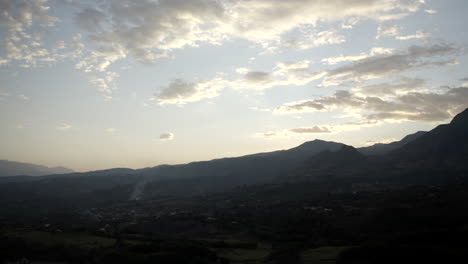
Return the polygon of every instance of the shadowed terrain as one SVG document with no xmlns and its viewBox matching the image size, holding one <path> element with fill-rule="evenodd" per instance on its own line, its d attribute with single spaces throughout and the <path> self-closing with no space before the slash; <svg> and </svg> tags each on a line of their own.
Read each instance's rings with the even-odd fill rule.
<svg viewBox="0 0 468 264">
<path fill-rule="evenodd" d="M 178 165 L 166 165 L 136 170 L 122 169 L 37 177 L 3 177 L 0 185 L 0 201 L 1 247 L 6 253 L 1 256 L 6 261 L 26 259 L 64 263 L 338 263 L 378 263 L 448 261 L 462 262 L 467 260 L 468 200 L 467 162 L 468 156 L 468 109 L 454 118 L 449 124 L 441 125 L 428 132 L 410 135 L 399 142 L 358 149 L 339 143 L 315 140 L 288 150 Z"/>
</svg>

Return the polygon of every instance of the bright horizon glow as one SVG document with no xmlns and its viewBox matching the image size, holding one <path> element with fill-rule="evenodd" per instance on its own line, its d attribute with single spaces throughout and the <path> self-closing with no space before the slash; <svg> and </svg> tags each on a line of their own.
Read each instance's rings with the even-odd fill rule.
<svg viewBox="0 0 468 264">
<path fill-rule="evenodd" d="M 339 142 L 358 147 L 380 142 L 391 142 L 421 130 L 427 131 L 440 124 L 449 122 L 454 115 L 468 107 L 468 32 L 466 25 L 467 2 L 463 0 L 361 0 L 357 1 L 337 0 L 326 1 L 310 0 L 279 1 L 271 0 L 198 0 L 184 1 L 162 0 L 83 1 L 73 0 L 3 0 L 0 4 L 0 129 L 0 159 L 38 164 L 51 167 L 62 166 L 78 171 L 86 171 L 119 167 L 138 168 L 230 157 L 290 148 L 315 139 Z"/>
</svg>

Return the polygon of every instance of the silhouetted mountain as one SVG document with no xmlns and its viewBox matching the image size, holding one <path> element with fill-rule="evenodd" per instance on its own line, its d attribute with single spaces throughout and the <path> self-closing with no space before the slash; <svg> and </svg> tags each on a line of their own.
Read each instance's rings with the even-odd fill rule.
<svg viewBox="0 0 468 264">
<path fill-rule="evenodd" d="M 38 177 L 24 177 L 12 182 L 11 177 L 4 181 L 0 181 L 0 199 L 29 199 L 35 201 L 45 198 L 54 200 L 65 197 L 76 203 L 76 198 L 85 203 L 102 203 L 111 199 L 122 201 L 129 198 L 137 200 L 168 195 L 192 195 L 226 191 L 242 186 L 304 179 L 311 180 L 330 179 L 336 179 L 349 185 L 357 183 L 384 184 L 390 182 L 394 185 L 402 184 L 423 182 L 433 176 L 450 175 L 458 177 L 468 171 L 468 141 L 466 137 L 468 133 L 468 109 L 455 117 L 450 124 L 442 125 L 427 133 L 419 132 L 389 145 L 393 148 L 400 146 L 387 154 L 365 156 L 353 147 L 339 143 L 316 140 L 305 143 L 293 149 L 228 158 L 177 165 L 164 165 L 137 170 L 125 169 L 115 169 L 83 173 L 71 173 L 64 177 L 53 175 Z M 330 187 L 334 184 L 338 181 L 329 181 Z"/>
<path fill-rule="evenodd" d="M 63 167 L 57 167 L 51 168 L 44 166 L 26 163 L 10 161 L 6 160 L 0 160 L 0 176 L 15 176 L 19 175 L 24 176 L 38 176 L 56 174 L 62 174 L 71 173 L 74 171 Z"/>
<path fill-rule="evenodd" d="M 330 169 L 339 168 L 350 167 L 358 165 L 358 163 L 362 162 L 366 159 L 358 150 L 351 146 L 343 145 L 339 150 L 335 152 L 327 151 L 322 152 L 314 156 L 308 160 L 309 164 L 314 166 L 319 169 L 330 170 Z"/>
<path fill-rule="evenodd" d="M 462 169 L 468 169 L 468 137 L 468 108 L 460 113 L 448 124 L 440 125 L 409 143 L 400 148 L 393 151 L 388 154 L 389 158 L 401 167 L 418 168 L 432 169 L 435 168 L 439 169 L 441 168 L 457 170 Z"/>
<path fill-rule="evenodd" d="M 308 158 L 323 151 L 336 151 L 344 145 L 339 143 L 315 140 L 291 149 L 250 155 L 233 158 L 228 158 L 177 165 L 164 165 L 136 170 L 122 168 L 82 173 L 72 173 L 63 178 L 59 175 L 51 175 L 39 177 L 30 177 L 13 181 L 10 176 L 4 181 L 0 181 L 0 199 L 17 200 L 27 199 L 35 203 L 44 203 L 56 206 L 64 206 L 63 203 L 80 204 L 100 204 L 112 199 L 116 201 L 128 200 L 129 198 L 138 199 L 164 195 L 190 195 L 224 191 L 238 186 L 267 183 L 287 173 L 301 164 Z M 46 198 L 48 202 L 39 202 Z"/>
<path fill-rule="evenodd" d="M 466 203 L 468 183 L 468 109 L 454 118 L 450 124 L 441 125 L 429 132 L 410 135 L 400 141 L 389 144 L 393 150 L 383 155 L 365 155 L 355 148 L 339 143 L 315 140 L 287 150 L 178 165 L 165 165 L 137 170 L 119 168 L 100 171 L 36 177 L 18 176 L 0 178 L 0 223 L 4 232 L 0 232 L 0 247 L 11 257 L 32 257 L 45 261 L 60 260 L 63 264 L 68 256 L 80 256 L 84 263 L 130 263 L 179 263 L 177 256 L 190 254 L 187 263 L 232 263 L 244 262 L 273 263 L 313 263 L 318 262 L 357 263 L 395 263 L 403 259 L 412 262 L 465 263 L 468 258 L 467 245 L 468 207 Z M 74 241 L 76 237 L 79 245 L 54 246 L 51 241 Z M 223 258 L 217 258 L 208 252 L 219 254 Z M 268 244 L 272 247 L 258 247 Z"/>
<path fill-rule="evenodd" d="M 418 138 L 426 133 L 426 131 L 419 131 L 415 133 L 405 136 L 402 140 L 389 143 L 388 144 L 378 143 L 368 147 L 362 147 L 357 149 L 359 152 L 365 155 L 383 155 L 388 153 L 403 146 L 412 141 Z"/>
<path fill-rule="evenodd" d="M 322 180 L 324 176 L 336 178 L 336 176 L 343 177 L 347 177 L 347 175 L 353 174 L 361 169 L 367 162 L 367 158 L 356 149 L 354 147 L 346 145 L 342 145 L 340 149 L 335 151 L 328 151 L 330 150 L 323 151 L 307 159 L 303 164 L 293 171 L 290 174 L 288 178 L 298 180 Z"/>
<path fill-rule="evenodd" d="M 287 175 L 291 170 L 301 165 L 308 158 L 323 151 L 336 151 L 344 144 L 319 140 L 315 140 L 304 143 L 297 147 L 287 150 L 256 154 L 233 158 L 228 158 L 171 166 L 160 166 L 138 170 L 138 173 L 145 176 L 145 181 L 148 182 L 145 190 L 150 196 L 176 192 L 189 194 L 196 193 L 203 193 L 213 191 L 220 191 L 242 185 L 248 185 L 269 182 L 279 177 Z"/>
</svg>

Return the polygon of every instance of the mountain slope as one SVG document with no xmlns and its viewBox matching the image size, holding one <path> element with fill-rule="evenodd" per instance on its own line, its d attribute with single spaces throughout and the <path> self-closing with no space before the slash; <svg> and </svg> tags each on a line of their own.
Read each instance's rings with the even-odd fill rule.
<svg viewBox="0 0 468 264">
<path fill-rule="evenodd" d="M 317 140 L 315 141 L 307 142 L 297 147 L 287 150 L 256 154 L 233 158 L 228 158 L 178 165 L 164 165 L 137 170 L 125 169 L 114 169 L 82 173 L 72 173 L 63 178 L 59 175 L 51 175 L 39 177 L 30 177 L 21 181 L 15 181 L 11 179 L 7 181 L 0 181 L 0 199 L 12 201 L 17 200 L 29 200 L 33 203 L 38 203 L 42 200 L 47 199 L 47 205 L 60 204 L 49 200 L 74 203 L 78 200 L 85 204 L 101 203 L 113 197 L 119 201 L 130 198 L 137 199 L 165 195 L 190 195 L 228 190 L 238 186 L 270 182 L 281 175 L 286 174 L 291 170 L 304 162 L 307 158 L 325 150 L 332 151 L 337 150 L 344 144 Z"/>
<path fill-rule="evenodd" d="M 188 194 L 220 191 L 242 185 L 249 185 L 269 182 L 288 173 L 295 168 L 299 166 L 308 158 L 318 153 L 325 151 L 335 151 L 341 148 L 344 144 L 319 140 L 314 140 L 303 144 L 297 147 L 287 150 L 256 154 L 233 158 L 228 158 L 171 166 L 160 166 L 139 170 L 138 173 L 145 176 L 145 181 L 148 183 L 145 189 L 149 196 L 175 192 Z"/>
<path fill-rule="evenodd" d="M 71 173 L 74 171 L 63 167 L 56 167 L 52 168 L 44 166 L 33 164 L 4 160 L 0 160 L 0 176 L 15 176 L 19 175 L 26 176 L 37 176 L 57 174 L 62 174 Z"/>
<path fill-rule="evenodd" d="M 457 169 L 468 169 L 468 137 L 468 108 L 466 110 L 456 115 L 452 121 L 448 124 L 441 125 L 423 135 L 399 149 L 392 151 L 388 155 L 394 162 L 403 167 L 422 168 L 430 169 L 434 168 Z"/>
<path fill-rule="evenodd" d="M 419 131 L 415 133 L 405 136 L 402 140 L 393 142 L 386 144 L 379 143 L 368 147 L 362 147 L 357 149 L 359 152 L 365 155 L 382 155 L 386 154 L 407 144 L 413 141 L 428 132 L 424 131 Z"/>
</svg>

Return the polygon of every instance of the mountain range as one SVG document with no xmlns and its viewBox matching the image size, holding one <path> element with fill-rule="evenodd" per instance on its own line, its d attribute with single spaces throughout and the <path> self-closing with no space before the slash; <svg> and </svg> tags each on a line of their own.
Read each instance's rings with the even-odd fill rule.
<svg viewBox="0 0 468 264">
<path fill-rule="evenodd" d="M 416 184 L 420 182 L 453 180 L 463 176 L 468 170 L 467 162 L 468 158 L 468 109 L 455 117 L 449 124 L 441 125 L 428 132 L 418 132 L 408 136 L 397 142 L 376 145 L 359 149 L 340 143 L 317 140 L 304 143 L 297 147 L 287 150 L 256 154 L 233 158 L 227 158 L 177 165 L 164 165 L 136 170 L 126 169 L 115 169 L 82 173 L 76 173 L 35 177 L 23 177 L 20 181 L 10 177 L 0 178 L 0 198 L 9 200 L 27 196 L 31 199 L 40 199 L 53 197 L 86 200 L 102 201 L 101 197 L 106 196 L 106 201 L 112 197 L 122 200 L 138 200 L 170 195 L 195 195 L 226 191 L 243 186 L 293 181 L 309 181 L 346 183 L 350 186 L 357 183 L 402 184 Z"/>
<path fill-rule="evenodd" d="M 71 173 L 74 171 L 68 168 L 60 167 L 48 167 L 34 164 L 4 160 L 0 160 L 0 177 L 7 176 L 19 176 L 17 175 L 26 176 L 39 176 L 57 174 L 62 174 Z"/>
</svg>

